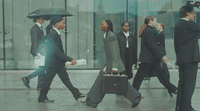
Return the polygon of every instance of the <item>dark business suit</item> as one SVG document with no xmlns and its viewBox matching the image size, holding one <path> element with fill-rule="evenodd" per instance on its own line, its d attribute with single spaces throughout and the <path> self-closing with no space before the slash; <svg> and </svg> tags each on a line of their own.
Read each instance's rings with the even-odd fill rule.
<svg viewBox="0 0 200 111">
<path fill-rule="evenodd" d="M 39 95 L 38 101 L 41 101 L 47 99 L 47 94 L 48 92 L 53 79 L 57 73 L 60 78 L 66 87 L 71 91 L 74 96 L 79 94 L 79 90 L 73 86 L 71 82 L 70 81 L 68 74 L 66 71 L 65 66 L 65 62 L 68 61 L 72 61 L 73 59 L 65 54 L 63 48 L 61 38 L 60 36 L 53 28 L 52 31 L 48 34 L 46 39 L 47 41 L 46 46 L 47 44 L 47 48 L 48 47 L 46 51 L 45 62 L 46 72 L 43 84 L 43 86 L 40 92 L 40 97 Z"/>
<path fill-rule="evenodd" d="M 157 47 L 160 52 L 164 55 L 166 55 L 165 44 L 165 38 L 164 31 L 161 31 L 157 36 L 157 45 L 158 43 Z M 167 64 L 161 61 L 160 64 L 163 69 L 165 73 L 162 73 L 164 77 L 168 79 L 168 81 L 170 81 L 170 77 L 167 65 L 165 65 Z M 152 77 L 156 76 L 152 70 L 151 68 L 148 73 L 149 75 L 147 76 Z"/>
<path fill-rule="evenodd" d="M 189 111 L 193 109 L 191 105 L 191 99 L 194 92 L 196 81 L 197 72 L 198 68 L 198 62 L 200 61 L 199 52 L 198 37 L 198 33 L 200 33 L 200 29 L 198 25 L 193 21 L 189 21 L 183 20 L 182 19 L 175 25 L 174 32 L 174 42 L 176 57 L 177 60 L 176 63 L 179 67 L 179 77 L 178 90 L 176 106 L 181 110 L 179 111 Z"/>
<path fill-rule="evenodd" d="M 37 25 L 36 23 L 31 29 L 30 31 L 31 41 L 31 49 L 30 53 L 34 56 L 33 57 L 37 56 L 37 51 L 39 47 L 40 43 L 44 37 L 44 34 L 42 28 Z M 37 76 L 38 76 L 38 86 L 36 87 L 41 88 L 42 86 L 42 82 L 44 77 L 43 76 L 44 72 L 45 74 L 45 70 L 44 66 L 39 66 L 39 67 L 36 71 L 26 77 L 29 79 L 29 80 Z"/>
<path fill-rule="evenodd" d="M 158 49 L 157 43 L 157 39 L 154 30 L 153 32 L 153 27 L 147 25 L 143 32 L 141 39 L 141 50 L 139 60 L 141 63 L 138 70 L 133 82 L 133 87 L 137 90 L 139 90 L 140 87 L 144 77 L 147 76 L 149 69 L 152 69 L 155 73 L 161 83 L 167 88 L 169 93 L 171 93 L 175 92 L 177 88 L 172 84 L 164 77 L 162 73 L 164 73 L 164 72 L 160 64 L 160 63 L 162 59 L 165 55 L 166 54 L 161 53 Z"/>
<path fill-rule="evenodd" d="M 122 60 L 120 59 L 120 55 L 118 43 L 117 39 L 113 32 L 109 31 L 108 30 L 107 36 L 103 39 L 105 52 L 106 56 L 106 62 L 104 66 L 101 69 L 98 76 L 95 81 L 93 85 L 88 93 L 88 95 L 86 101 L 87 104 L 95 104 L 97 106 L 103 99 L 105 94 L 102 93 L 102 78 L 103 78 L 102 74 L 106 74 L 103 71 L 105 68 L 106 67 L 107 72 L 110 73 L 112 72 L 112 68 L 117 68 L 119 73 L 125 70 Z M 139 103 L 141 98 L 140 93 L 139 93 L 132 87 L 130 83 L 128 83 L 128 88 L 126 93 L 124 94 L 123 95 L 131 102 L 135 104 L 137 104 Z"/>
<path fill-rule="evenodd" d="M 126 71 L 125 72 L 126 76 L 127 74 L 129 79 L 133 77 L 132 68 L 133 64 L 136 64 L 137 60 L 137 37 L 133 35 L 130 32 L 130 35 L 128 37 L 128 42 L 129 46 L 128 48 L 126 47 L 127 41 L 127 39 L 123 32 L 122 31 L 117 34 L 116 35 L 118 41 L 120 52 L 120 56 L 122 61 L 123 61 L 125 68 Z"/>
<path fill-rule="evenodd" d="M 162 31 L 157 35 L 158 45 L 158 50 L 165 55 L 166 55 L 165 42 L 165 36 L 164 31 Z M 167 81 L 170 81 L 170 77 L 167 65 L 165 65 L 167 64 L 161 61 L 161 63 L 160 64 L 163 69 L 165 73 L 163 73 L 164 75 L 163 76 L 169 80 Z"/>
</svg>

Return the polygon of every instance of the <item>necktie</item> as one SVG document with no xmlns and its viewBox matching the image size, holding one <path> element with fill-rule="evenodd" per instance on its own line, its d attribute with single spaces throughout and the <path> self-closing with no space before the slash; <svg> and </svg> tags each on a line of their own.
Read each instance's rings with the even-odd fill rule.
<svg viewBox="0 0 200 111">
<path fill-rule="evenodd" d="M 42 25 L 41 28 L 40 26 L 41 30 L 43 30 Z"/>
</svg>

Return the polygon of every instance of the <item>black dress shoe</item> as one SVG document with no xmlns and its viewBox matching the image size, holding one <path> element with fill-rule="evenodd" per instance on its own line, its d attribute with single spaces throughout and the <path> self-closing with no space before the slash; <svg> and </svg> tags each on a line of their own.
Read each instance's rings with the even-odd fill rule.
<svg viewBox="0 0 200 111">
<path fill-rule="evenodd" d="M 81 93 L 74 95 L 74 97 L 76 100 L 76 101 L 80 98 L 86 97 L 86 95 Z"/>
<path fill-rule="evenodd" d="M 26 87 L 30 89 L 29 82 L 30 80 L 26 77 L 22 77 L 21 79 Z"/>
<path fill-rule="evenodd" d="M 139 104 L 134 104 L 133 103 L 132 108 L 134 108 Z"/>
<path fill-rule="evenodd" d="M 48 103 L 52 103 L 56 101 L 54 100 L 44 99 L 46 100 L 38 100 L 38 102 Z"/>
</svg>

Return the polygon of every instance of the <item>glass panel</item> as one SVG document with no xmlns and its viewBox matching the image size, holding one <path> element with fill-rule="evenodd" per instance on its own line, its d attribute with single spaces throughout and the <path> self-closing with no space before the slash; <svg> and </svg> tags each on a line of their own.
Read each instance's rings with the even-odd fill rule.
<svg viewBox="0 0 200 111">
<path fill-rule="evenodd" d="M 16 25 L 14 25 L 13 18 L 13 9 L 12 4 L 13 6 L 13 1 L 11 0 L 4 0 L 5 2 L 4 6 L 5 10 L 4 9 L 5 17 L 5 63 L 6 61 L 5 65 L 6 63 L 5 68 L 8 69 L 14 69 L 16 66 L 14 59 L 14 45 L 13 30 L 14 26 L 18 26 Z"/>
<path fill-rule="evenodd" d="M 78 59 L 86 59 L 87 61 L 87 65 L 83 66 L 69 67 L 69 69 L 80 69 L 93 68 L 94 61 L 93 50 L 94 38 L 93 40 L 94 34 L 94 21 L 93 4 L 92 6 L 93 2 L 92 0 L 67 0 L 67 9 L 70 13 L 74 15 L 75 16 L 67 17 L 67 29 L 70 33 L 67 36 L 67 55 L 77 60 Z"/>
<path fill-rule="evenodd" d="M 0 69 L 3 69 L 4 68 L 3 57 L 3 21 L 2 17 L 3 19 L 2 8 L 2 0 L 0 2 L 0 11 L 1 9 L 0 14 Z"/>
</svg>

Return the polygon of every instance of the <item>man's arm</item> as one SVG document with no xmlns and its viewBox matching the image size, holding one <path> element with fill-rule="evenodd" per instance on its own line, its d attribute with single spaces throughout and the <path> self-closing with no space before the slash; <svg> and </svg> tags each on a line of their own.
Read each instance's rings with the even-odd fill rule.
<svg viewBox="0 0 200 111">
<path fill-rule="evenodd" d="M 38 34 L 36 33 L 39 33 L 35 30 L 31 30 L 31 34 L 30 32 L 31 38 L 32 52 L 33 55 L 36 56 L 39 43 L 38 42 Z"/>
<path fill-rule="evenodd" d="M 53 38 L 50 38 L 48 39 L 49 43 L 48 43 L 51 48 L 52 46 L 53 53 L 58 57 L 62 59 L 66 62 L 67 61 L 71 61 L 74 59 L 68 56 L 59 49 L 56 45 L 56 43 L 51 39 Z"/>
<path fill-rule="evenodd" d="M 164 55 L 160 52 L 158 51 L 157 44 L 157 39 L 155 35 L 155 32 L 151 31 L 150 31 L 146 32 L 146 34 L 142 37 L 145 37 L 147 45 L 147 47 L 155 54 L 153 55 L 157 55 L 156 56 L 159 60 L 163 60 L 161 59 L 166 55 Z"/>
</svg>

